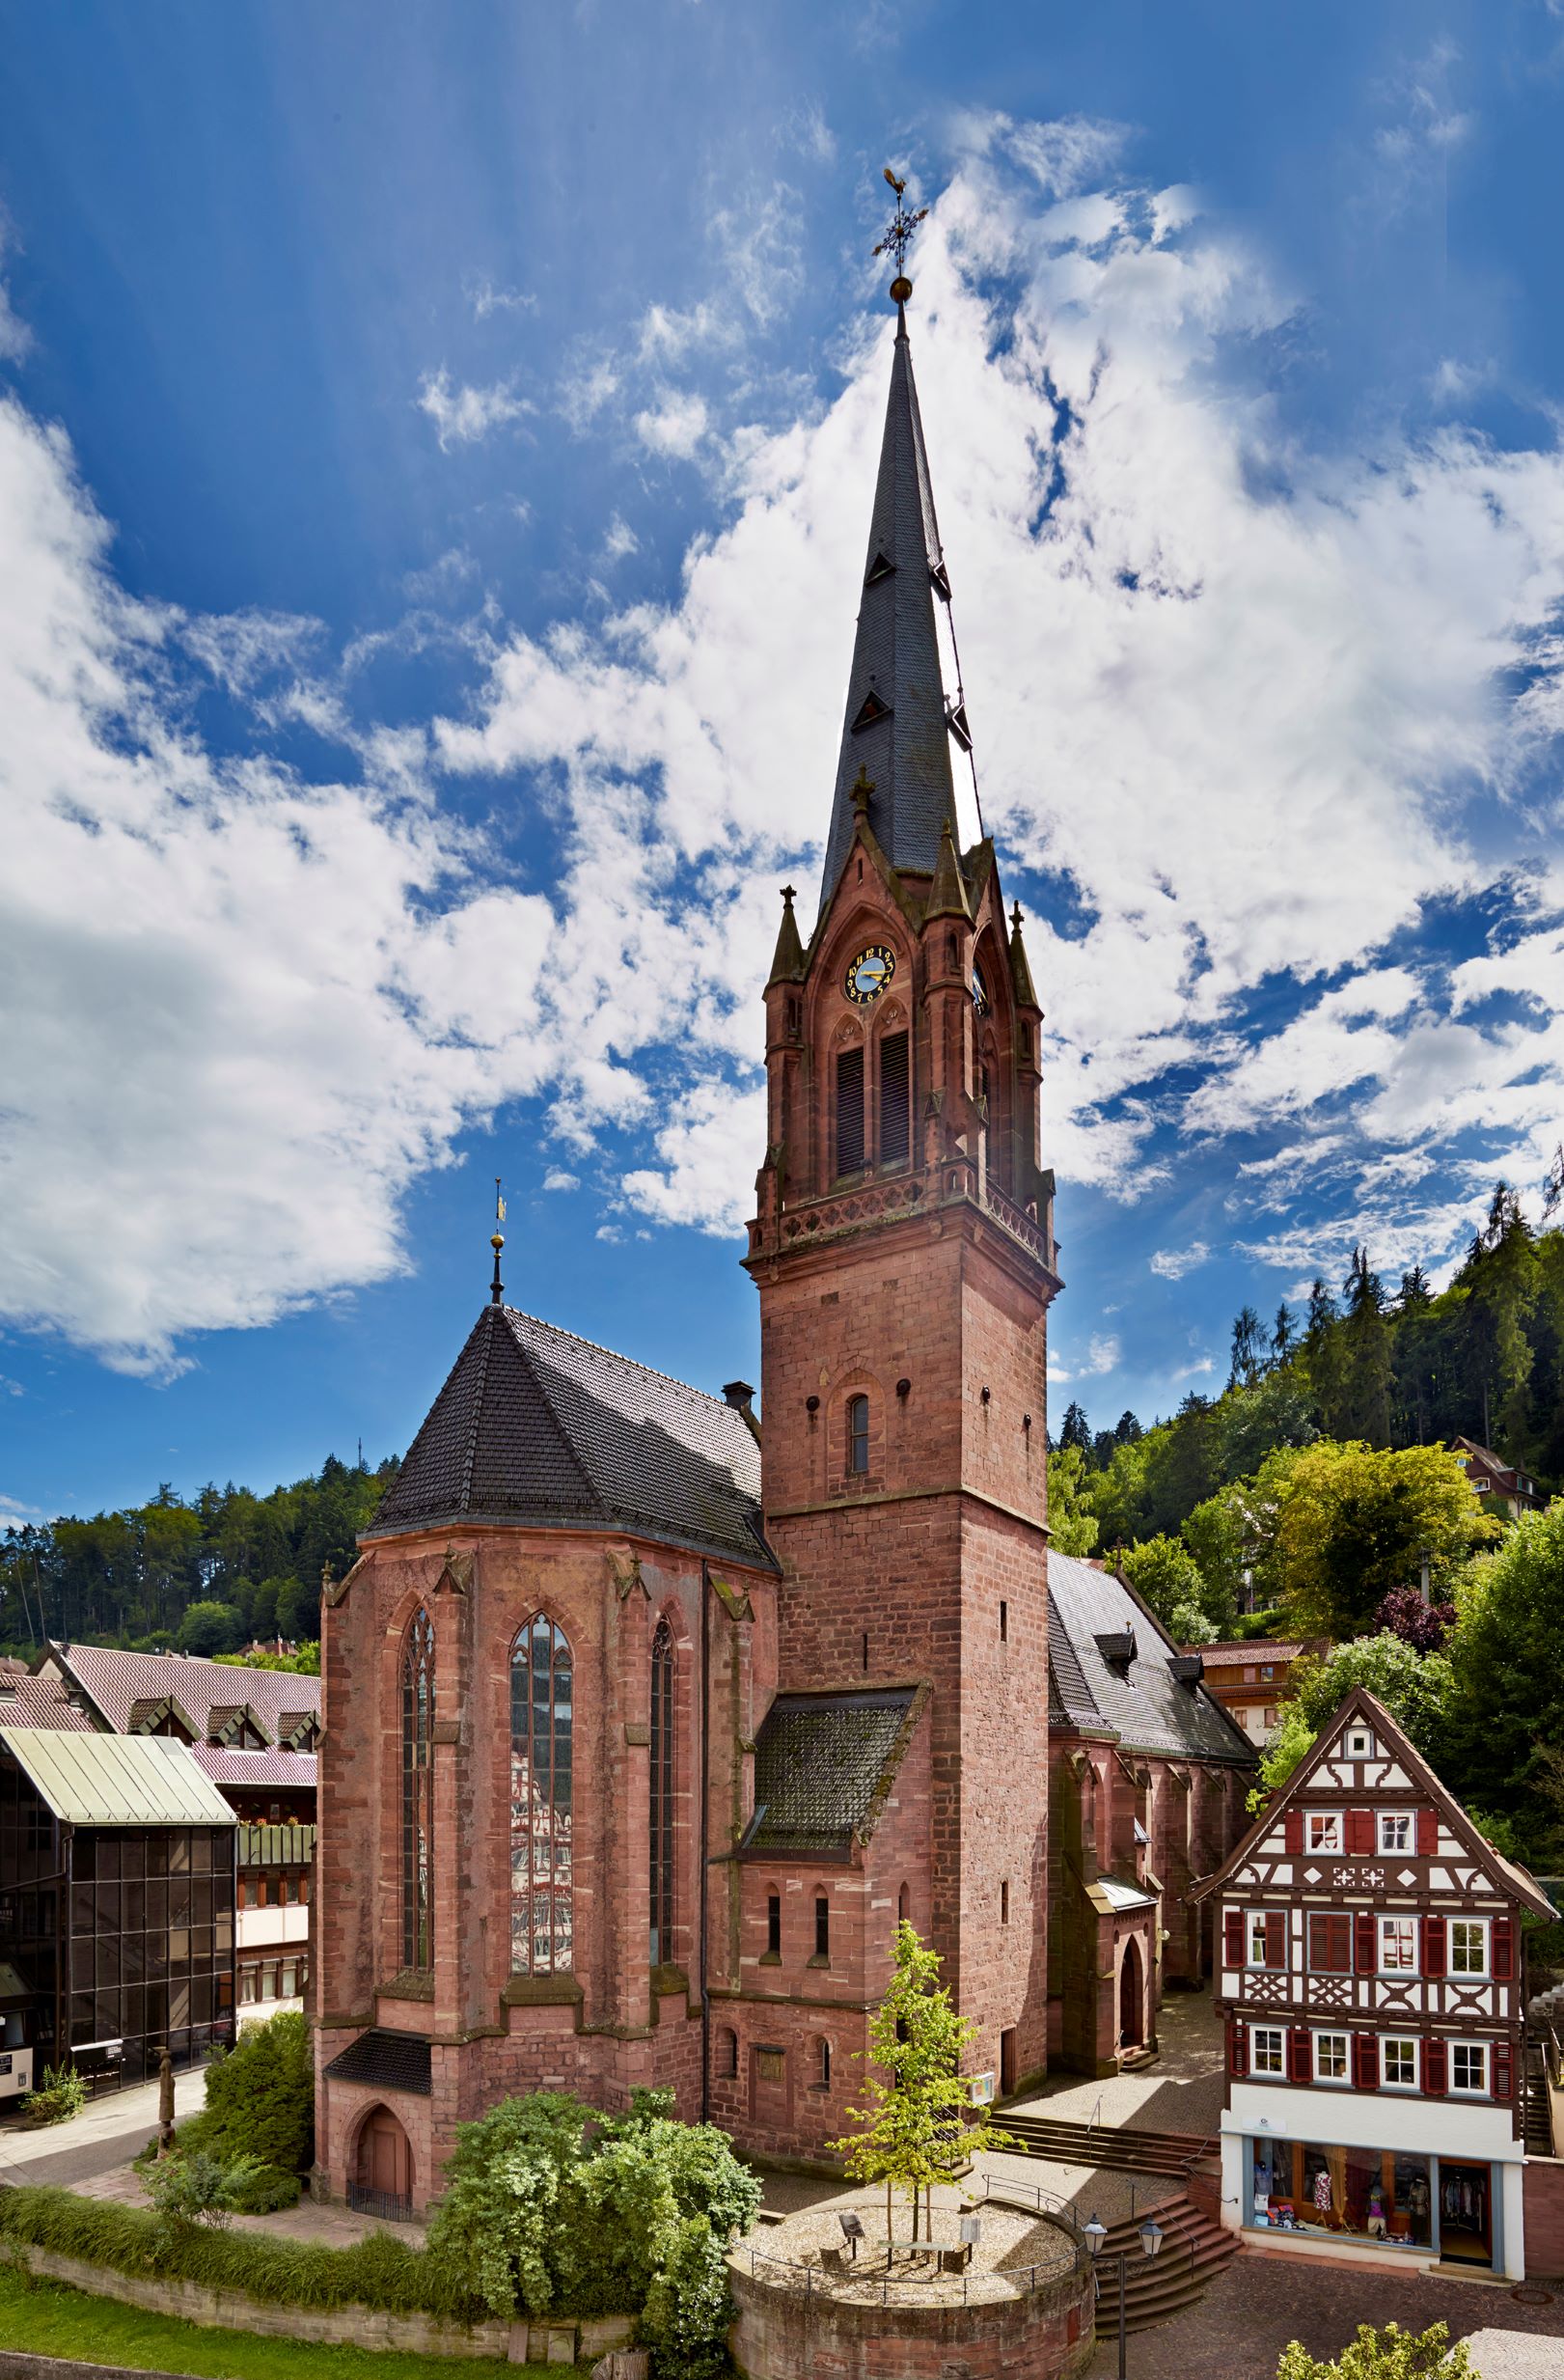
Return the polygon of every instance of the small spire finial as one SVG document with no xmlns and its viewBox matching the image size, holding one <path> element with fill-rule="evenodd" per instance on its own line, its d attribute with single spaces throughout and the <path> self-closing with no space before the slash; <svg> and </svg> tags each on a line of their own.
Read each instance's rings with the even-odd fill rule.
<svg viewBox="0 0 1564 2380">
<path fill-rule="evenodd" d="M 912 210 L 905 206 L 906 181 L 888 165 L 883 170 L 885 180 L 895 194 L 896 209 L 884 235 L 873 250 L 875 256 L 889 255 L 894 259 L 896 271 L 888 292 L 901 310 L 912 294 L 912 285 L 905 273 L 906 253 L 917 226 L 928 215 L 927 207 Z"/>
<path fill-rule="evenodd" d="M 1011 915 L 1012 931 L 1019 936 L 1023 921 L 1023 915 L 1019 900 L 1013 903 Z"/>
<path fill-rule="evenodd" d="M 784 885 L 782 889 L 782 897 L 785 908 L 791 910 L 796 895 L 795 888 L 789 885 Z"/>
<path fill-rule="evenodd" d="M 491 1302 L 497 1305 L 503 1304 L 504 1293 L 501 1273 L 501 1254 L 506 1240 L 497 1227 L 489 1241 L 494 1253 L 493 1274 L 491 1286 Z M 501 1177 L 495 1178 L 496 1201 L 495 1205 L 496 1227 L 506 1219 L 506 1209 Z"/>
<path fill-rule="evenodd" d="M 862 762 L 857 777 L 851 789 L 855 810 L 861 817 L 866 817 L 871 795 L 875 789 L 875 782 L 868 778 L 865 767 Z"/>
</svg>

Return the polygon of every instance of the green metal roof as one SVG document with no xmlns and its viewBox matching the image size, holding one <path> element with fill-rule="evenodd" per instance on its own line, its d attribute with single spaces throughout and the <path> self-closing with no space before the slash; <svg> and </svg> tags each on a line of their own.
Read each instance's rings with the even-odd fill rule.
<svg viewBox="0 0 1564 2380">
<path fill-rule="evenodd" d="M 234 1813 L 181 1742 L 166 1737 L 126 1737 L 35 1729 L 0 1728 L 0 1744 L 15 1757 L 58 1820 L 78 1826 L 230 1825 L 236 1823 Z"/>
</svg>

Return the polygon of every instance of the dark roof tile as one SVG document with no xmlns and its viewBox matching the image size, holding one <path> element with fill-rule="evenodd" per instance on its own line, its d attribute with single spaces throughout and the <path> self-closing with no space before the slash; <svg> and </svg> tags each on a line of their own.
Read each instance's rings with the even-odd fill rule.
<svg viewBox="0 0 1564 2380">
<path fill-rule="evenodd" d="M 888 1690 L 779 1694 L 771 1704 L 755 1741 L 755 1811 L 740 1849 L 755 1855 L 799 1855 L 840 1859 L 849 1855 L 854 1839 L 871 1831 L 879 1801 L 899 1759 L 919 1689 L 910 1686 Z"/>
<path fill-rule="evenodd" d="M 1115 1574 L 1051 1549 L 1048 1558 L 1051 1696 L 1051 1725 L 1114 1730 L 1126 1751 L 1252 1765 L 1256 1756 L 1249 1739 L 1203 1685 L 1181 1682 L 1172 1669 L 1179 1648 Z M 1132 1642 L 1136 1656 L 1124 1662 L 1121 1654 Z"/>
<path fill-rule="evenodd" d="M 370 2028 L 329 2063 L 324 2072 L 334 2080 L 425 2096 L 431 2095 L 431 2044 L 426 2037 L 388 2029 Z"/>
</svg>

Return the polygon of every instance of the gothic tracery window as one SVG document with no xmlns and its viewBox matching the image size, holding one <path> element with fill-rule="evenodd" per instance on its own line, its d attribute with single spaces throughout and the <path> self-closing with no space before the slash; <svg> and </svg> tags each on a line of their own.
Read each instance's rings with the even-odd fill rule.
<svg viewBox="0 0 1564 2380">
<path fill-rule="evenodd" d="M 425 1973 L 432 1969 L 432 1757 L 435 1677 L 435 1641 L 428 1613 L 420 1607 L 410 1623 L 401 1666 L 402 1840 L 401 1881 L 402 1959 L 404 1969 Z"/>
<path fill-rule="evenodd" d="M 667 1618 L 658 1621 L 652 1644 L 651 1668 L 649 1838 L 650 1962 L 654 1966 L 672 1960 L 674 1857 L 673 1812 L 674 1784 L 674 1643 Z"/>
<path fill-rule="evenodd" d="M 573 1957 L 572 1806 L 573 1663 L 564 1632 L 539 1613 L 518 1634 L 511 1654 L 510 1822 L 511 1832 L 511 1964 L 513 1972 L 536 1975 L 570 1973 Z"/>
</svg>

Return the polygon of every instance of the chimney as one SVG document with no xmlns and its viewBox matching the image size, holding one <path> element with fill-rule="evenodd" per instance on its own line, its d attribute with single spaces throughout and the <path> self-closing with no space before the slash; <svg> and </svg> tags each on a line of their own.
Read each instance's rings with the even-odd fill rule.
<svg viewBox="0 0 1564 2380">
<path fill-rule="evenodd" d="M 742 1380 L 735 1380 L 724 1385 L 723 1394 L 727 1405 L 753 1419 L 753 1399 L 755 1392 L 752 1385 Z"/>
</svg>

